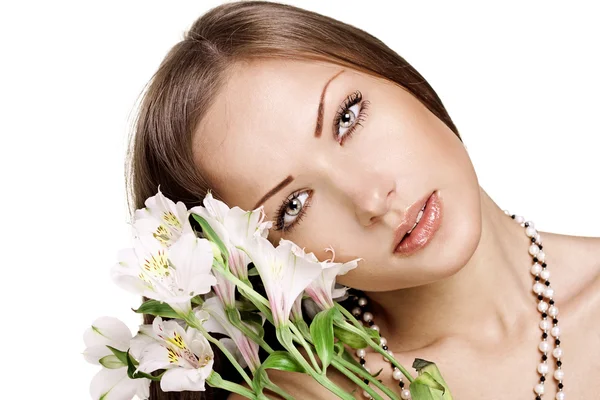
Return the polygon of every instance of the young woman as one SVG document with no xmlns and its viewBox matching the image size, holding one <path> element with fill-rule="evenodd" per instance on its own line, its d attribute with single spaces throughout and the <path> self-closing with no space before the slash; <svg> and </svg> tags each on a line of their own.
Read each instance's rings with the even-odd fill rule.
<svg viewBox="0 0 600 400">
<path fill-rule="evenodd" d="M 229 205 L 251 210 L 261 205 L 274 223 L 269 239 L 276 243 L 284 236 L 326 260 L 325 248 L 334 247 L 337 262 L 363 257 L 359 267 L 340 277 L 337 282 L 365 293 L 357 310 L 366 322 L 375 324 L 398 360 L 408 368 L 416 357 L 431 360 L 437 364 L 456 399 L 595 398 L 600 395 L 600 352 L 598 307 L 600 303 L 600 238 L 576 237 L 536 231 L 534 225 L 500 209 L 481 187 L 457 129 L 433 89 L 404 59 L 370 34 L 328 17 L 287 5 L 261 2 L 226 3 L 201 16 L 164 59 L 147 90 L 140 109 L 131 151 L 131 188 L 136 209 L 160 187 L 165 196 L 190 206 L 198 205 L 208 190 Z M 271 372 L 272 379 L 297 399 L 327 399 L 335 396 L 304 374 Z M 407 399 L 406 386 L 377 353 L 357 353 L 372 372 L 382 369 L 381 380 Z M 153 385 L 151 399 L 225 398 L 223 393 L 162 393 Z M 331 371 L 331 378 L 350 392 L 357 386 Z"/>
</svg>

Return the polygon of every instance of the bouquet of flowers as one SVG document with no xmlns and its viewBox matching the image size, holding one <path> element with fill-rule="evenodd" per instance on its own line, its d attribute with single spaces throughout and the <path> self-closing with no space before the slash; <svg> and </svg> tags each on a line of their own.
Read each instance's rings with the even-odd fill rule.
<svg viewBox="0 0 600 400">
<path fill-rule="evenodd" d="M 189 209 L 180 201 L 176 204 L 161 193 L 159 187 L 156 195 L 147 199 L 144 208 L 136 211 L 133 222 L 133 247 L 118 252 L 118 263 L 110 270 L 116 285 L 147 298 L 135 312 L 156 316 L 151 324 L 142 324 L 134 337 L 124 323 L 112 317 L 97 318 L 84 334 L 85 360 L 103 366 L 91 382 L 90 391 L 93 399 L 148 399 L 150 381 L 159 381 L 162 391 L 205 391 L 206 385 L 225 389 L 251 399 L 267 399 L 263 391 L 267 389 L 287 399 L 294 399 L 269 379 L 268 369 L 304 372 L 342 399 L 353 400 L 354 395 L 343 390 L 326 376 L 327 369 L 335 368 L 361 387 L 366 397 L 376 399 L 401 398 L 354 360 L 348 349 L 372 348 L 380 353 L 404 374 L 410 383 L 410 392 L 413 399 L 453 399 L 435 364 L 416 358 L 414 366 L 419 375 L 415 378 L 386 351 L 382 348 L 378 331 L 366 327 L 335 300 L 344 295 L 348 289 L 335 284 L 336 277 L 356 267 L 361 258 L 339 264 L 332 259 L 323 261 L 284 238 L 275 247 L 266 239 L 272 222 L 265 222 L 263 207 L 250 211 L 229 207 L 208 193 L 200 206 Z M 246 386 L 224 379 L 213 369 L 214 355 L 211 344 L 220 350 L 239 373 Z M 275 350 L 263 339 L 266 322 L 274 327 L 281 350 Z M 305 321 L 301 305 L 303 301 L 311 301 L 318 309 L 309 324 Z M 263 285 L 265 296 L 252 285 L 250 277 L 258 274 Z M 259 349 L 265 350 L 260 358 Z"/>
</svg>

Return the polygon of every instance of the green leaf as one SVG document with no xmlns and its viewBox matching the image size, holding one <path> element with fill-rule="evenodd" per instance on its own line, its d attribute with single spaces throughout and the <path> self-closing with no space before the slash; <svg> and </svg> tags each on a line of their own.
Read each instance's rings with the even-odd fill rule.
<svg viewBox="0 0 600 400">
<path fill-rule="evenodd" d="M 127 374 L 130 379 L 137 379 L 146 378 L 155 381 L 159 381 L 165 371 L 163 371 L 159 376 L 155 376 L 139 371 L 137 373 L 135 372 L 139 363 L 131 355 L 128 350 L 127 355 L 127 368 L 128 366 Z"/>
<path fill-rule="evenodd" d="M 380 343 L 380 335 L 378 331 L 373 329 L 369 328 L 366 327 L 365 329 L 368 334 L 376 343 Z"/>
<path fill-rule="evenodd" d="M 334 336 L 340 340 L 341 342 L 346 344 L 352 348 L 359 349 L 368 347 L 367 342 L 363 338 L 356 334 L 352 332 L 343 329 L 337 326 L 334 326 Z"/>
<path fill-rule="evenodd" d="M 158 300 L 148 300 L 141 305 L 137 310 L 132 310 L 137 313 L 141 313 L 170 318 L 181 318 L 171 307 L 169 304 L 157 301 Z"/>
<path fill-rule="evenodd" d="M 413 398 L 421 400 L 441 400 L 452 399 L 452 397 L 445 396 L 450 392 L 443 393 L 444 387 L 438 382 L 427 372 L 423 372 L 410 384 L 409 389 Z"/>
<path fill-rule="evenodd" d="M 442 392 L 440 399 L 448 400 L 452 400 L 452 396 L 450 393 L 449 388 L 447 384 L 443 378 L 436 364 L 432 362 L 422 359 L 418 358 L 414 360 L 412 367 L 416 369 L 419 375 L 418 379 L 422 375 L 427 375 L 431 377 L 436 384 L 430 385 L 431 388 L 435 388 Z M 424 382 L 431 383 L 428 378 L 424 378 Z"/>
<path fill-rule="evenodd" d="M 334 350 L 334 335 L 333 322 L 335 309 L 331 308 L 320 312 L 315 316 L 310 326 L 310 334 L 317 353 L 323 364 L 323 371 L 325 371 L 333 358 Z"/>
<path fill-rule="evenodd" d="M 191 300 L 192 305 L 195 306 L 202 306 L 204 302 L 202 295 L 195 295 Z"/>
<path fill-rule="evenodd" d="M 235 302 L 235 306 L 240 312 L 257 311 L 258 309 L 252 302 L 245 300 L 236 300 Z"/>
<path fill-rule="evenodd" d="M 228 262 L 229 252 L 227 247 L 218 236 L 207 221 L 199 215 L 192 213 L 192 217 L 199 223 L 202 229 L 204 235 L 207 239 L 216 244 L 220 251 L 223 258 L 224 258 L 226 266 Z"/>
<path fill-rule="evenodd" d="M 269 355 L 266 360 L 262 363 L 261 367 L 264 369 L 275 369 L 285 371 L 301 372 L 305 372 L 304 368 L 286 351 L 275 351 Z"/>
<path fill-rule="evenodd" d="M 127 366 L 127 352 L 121 351 L 113 347 L 107 345 L 106 347 L 120 360 L 123 365 L 121 366 Z"/>
<path fill-rule="evenodd" d="M 248 270 L 248 276 L 258 276 L 259 274 L 258 269 L 257 271 L 256 267 L 253 267 Z"/>
<path fill-rule="evenodd" d="M 296 320 L 294 323 L 302 335 L 306 338 L 310 338 L 310 330 L 308 325 L 305 320 L 301 319 L 300 320 Z"/>
<path fill-rule="evenodd" d="M 119 358 L 114 355 L 110 355 L 106 356 L 99 359 L 100 364 L 106 368 L 109 369 L 115 369 L 120 368 L 124 366 L 126 366 Z"/>
</svg>

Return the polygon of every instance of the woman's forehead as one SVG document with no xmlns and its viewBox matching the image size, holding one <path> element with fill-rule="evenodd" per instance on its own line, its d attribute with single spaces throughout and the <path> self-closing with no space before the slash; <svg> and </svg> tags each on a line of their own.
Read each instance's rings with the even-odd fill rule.
<svg viewBox="0 0 600 400">
<path fill-rule="evenodd" d="M 314 134 L 319 103 L 323 87 L 332 76 L 343 69 L 339 66 L 327 63 L 281 60 L 260 61 L 241 64 L 231 70 L 225 84 L 213 100 L 211 107 L 194 134 L 194 158 L 200 170 L 215 187 L 214 189 L 226 199 L 235 200 L 236 205 L 248 209 L 252 208 L 256 200 L 276 182 L 280 181 L 292 166 L 294 158 L 306 150 Z"/>
</svg>

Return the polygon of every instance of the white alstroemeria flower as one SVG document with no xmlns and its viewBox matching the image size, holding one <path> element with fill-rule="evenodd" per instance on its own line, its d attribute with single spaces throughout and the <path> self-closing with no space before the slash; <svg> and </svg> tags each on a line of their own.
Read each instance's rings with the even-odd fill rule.
<svg viewBox="0 0 600 400">
<path fill-rule="evenodd" d="M 203 327 L 209 332 L 215 332 L 229 336 L 229 340 L 228 338 L 219 339 L 225 344 L 231 340 L 234 344 L 236 358 L 243 368 L 249 366 L 251 371 L 255 371 L 261 364 L 259 357 L 259 345 L 253 341 L 242 333 L 241 331 L 231 324 L 226 314 L 224 305 L 219 297 L 215 296 L 206 300 L 197 314 L 198 318 L 202 320 L 202 311 L 206 312 L 212 317 L 203 322 Z M 248 327 L 256 332 L 251 325 L 246 324 Z"/>
<path fill-rule="evenodd" d="M 163 391 L 205 391 L 205 381 L 211 374 L 214 361 L 214 354 L 207 339 L 198 331 L 190 327 L 186 330 L 175 320 L 163 321 L 161 317 L 156 317 L 151 325 L 140 325 L 140 332 L 132 340 L 132 347 L 140 350 L 138 371 L 149 373 L 162 369 L 166 370 L 160 380 L 160 386 Z"/>
<path fill-rule="evenodd" d="M 235 291 L 236 285 L 231 281 L 226 278 L 226 277 L 216 270 L 212 271 L 216 279 L 217 284 L 212 287 L 215 293 L 226 307 L 230 307 L 235 308 Z"/>
<path fill-rule="evenodd" d="M 175 203 L 163 195 L 159 185 L 158 192 L 155 196 L 148 198 L 145 202 L 145 208 L 136 210 L 133 225 L 136 236 L 145 237 L 150 236 L 159 241 L 165 247 L 169 247 L 179 239 L 184 234 L 192 232 L 192 228 L 188 218 L 189 213 L 184 203 L 180 202 Z"/>
<path fill-rule="evenodd" d="M 190 299 L 196 295 L 209 292 L 212 285 L 216 284 L 216 280 L 212 273 L 213 250 L 207 239 L 198 238 L 193 232 L 182 235 L 177 241 L 168 248 L 163 247 L 157 240 L 134 238 L 134 249 L 126 249 L 119 252 L 119 262 L 111 269 L 113 280 L 120 286 L 129 291 L 160 301 L 168 303 L 175 310 L 184 315 L 191 311 Z"/>
<path fill-rule="evenodd" d="M 246 248 L 249 241 L 251 242 L 255 237 L 267 237 L 269 228 L 273 225 L 271 221 L 264 221 L 265 215 L 263 206 L 253 211 L 245 211 L 238 207 L 229 208 L 224 202 L 214 199 L 211 192 L 208 192 L 203 201 L 203 206 L 198 206 L 191 209 L 190 213 L 196 214 L 205 219 L 221 240 L 227 246 L 229 253 L 229 266 L 232 273 L 238 278 L 244 280 L 248 279 L 248 271 L 247 266 L 251 261 L 244 251 L 239 250 Z"/>
<path fill-rule="evenodd" d="M 321 272 L 321 265 L 298 256 L 292 251 L 292 242 L 282 239 L 276 249 L 266 238 L 259 237 L 246 249 L 257 269 L 264 285 L 273 315 L 275 326 L 280 327 L 288 322 L 292 306 L 296 299 L 304 290 Z"/>
<path fill-rule="evenodd" d="M 126 353 L 129 348 L 132 335 L 128 327 L 118 319 L 111 317 L 100 317 L 93 322 L 91 327 L 84 332 L 84 342 L 86 346 L 83 357 L 92 364 L 104 365 L 102 369 L 95 375 L 90 384 L 90 394 L 94 400 L 130 400 L 134 395 L 141 399 L 148 399 L 150 380 L 145 378 L 139 379 L 130 379 L 127 374 L 127 366 L 120 362 L 107 345 Z M 131 349 L 130 353 L 135 358 L 140 355 Z"/>
<path fill-rule="evenodd" d="M 303 319 L 302 312 L 302 305 L 303 293 L 300 293 L 293 303 L 291 310 L 291 320 L 294 321 L 301 320 Z"/>
<path fill-rule="evenodd" d="M 347 287 L 336 287 L 336 279 L 338 275 L 344 275 L 350 270 L 356 268 L 358 261 L 363 260 L 360 258 L 344 263 L 337 263 L 333 262 L 335 255 L 334 249 L 330 248 L 325 250 L 332 252 L 332 258 L 320 263 L 314 253 L 306 253 L 304 249 L 290 242 L 291 249 L 297 256 L 303 258 L 308 261 L 320 264 L 322 269 L 321 274 L 306 287 L 305 292 L 321 309 L 327 309 L 334 306 L 333 301 L 334 299 L 343 297 L 346 293 Z"/>
</svg>

